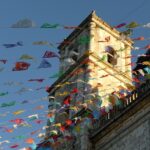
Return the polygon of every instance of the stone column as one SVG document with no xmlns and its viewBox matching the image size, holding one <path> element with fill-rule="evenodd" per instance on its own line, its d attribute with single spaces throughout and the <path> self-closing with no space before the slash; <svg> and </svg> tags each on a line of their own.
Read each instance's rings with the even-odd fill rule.
<svg viewBox="0 0 150 150">
<path fill-rule="evenodd" d="M 132 77 L 131 66 L 132 65 L 127 65 L 128 64 L 132 63 L 131 62 L 131 58 L 127 58 L 129 59 L 125 59 L 125 65 L 126 65 L 128 66 L 125 66 L 125 71 L 127 71 L 127 73 L 126 74 L 131 77 Z M 125 53 L 125 57 L 132 55 L 131 54 L 131 47 L 127 45 L 126 46 Z"/>
<path fill-rule="evenodd" d="M 81 145 L 80 150 L 90 150 L 91 144 L 89 138 L 89 130 L 88 132 L 89 127 L 87 125 L 83 124 L 81 125 L 82 129 L 80 139 Z"/>
<path fill-rule="evenodd" d="M 96 23 L 94 22 L 90 22 L 89 25 L 89 35 L 91 39 L 90 40 L 89 47 L 89 51 L 94 51 L 95 45 L 94 38 L 95 40 L 95 33 Z"/>
</svg>

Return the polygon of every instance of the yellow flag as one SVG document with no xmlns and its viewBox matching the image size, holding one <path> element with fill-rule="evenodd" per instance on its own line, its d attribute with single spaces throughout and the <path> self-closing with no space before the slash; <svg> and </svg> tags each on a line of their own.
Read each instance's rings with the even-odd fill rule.
<svg viewBox="0 0 150 150">
<path fill-rule="evenodd" d="M 146 65 L 150 66 L 150 62 L 149 61 L 145 61 L 141 63 L 144 65 Z"/>
<path fill-rule="evenodd" d="M 24 112 L 24 110 L 20 110 L 13 112 L 14 115 L 18 115 Z"/>
<path fill-rule="evenodd" d="M 81 129 L 79 125 L 77 125 L 76 127 L 75 125 L 75 130 L 76 132 L 80 132 Z"/>
<path fill-rule="evenodd" d="M 52 126 L 61 127 L 61 123 L 56 123 L 58 124 L 55 124 Z"/>
</svg>

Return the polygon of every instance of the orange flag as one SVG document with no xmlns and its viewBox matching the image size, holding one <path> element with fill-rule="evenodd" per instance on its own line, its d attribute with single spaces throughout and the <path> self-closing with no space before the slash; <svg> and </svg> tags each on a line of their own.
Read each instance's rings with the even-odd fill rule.
<svg viewBox="0 0 150 150">
<path fill-rule="evenodd" d="M 33 138 L 29 138 L 24 141 L 29 144 L 33 144 L 34 143 L 34 139 Z"/>
<path fill-rule="evenodd" d="M 132 40 L 136 41 L 137 40 L 142 40 L 146 39 L 142 36 L 143 37 L 140 37 L 132 39 Z"/>
</svg>

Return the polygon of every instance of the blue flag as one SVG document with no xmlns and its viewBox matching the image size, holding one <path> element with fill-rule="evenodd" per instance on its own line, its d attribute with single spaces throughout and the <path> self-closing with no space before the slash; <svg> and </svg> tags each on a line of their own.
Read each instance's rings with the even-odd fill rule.
<svg viewBox="0 0 150 150">
<path fill-rule="evenodd" d="M 100 117 L 100 111 L 96 110 L 94 110 L 93 113 L 93 115 L 95 119 L 99 119 Z"/>
<path fill-rule="evenodd" d="M 50 68 L 51 66 L 51 64 L 45 59 L 43 59 L 40 64 L 38 68 Z"/>
<path fill-rule="evenodd" d="M 149 75 L 150 73 L 150 68 L 149 67 L 145 67 L 144 69 Z"/>
</svg>

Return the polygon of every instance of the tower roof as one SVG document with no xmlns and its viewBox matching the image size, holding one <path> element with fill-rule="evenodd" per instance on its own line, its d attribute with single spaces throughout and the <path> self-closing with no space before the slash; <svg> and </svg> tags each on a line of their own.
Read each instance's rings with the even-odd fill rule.
<svg viewBox="0 0 150 150">
<path fill-rule="evenodd" d="M 109 29 L 119 36 L 120 36 L 121 32 L 120 32 L 113 27 L 111 26 L 103 20 L 98 16 L 97 16 L 95 11 L 93 10 L 78 26 L 78 28 L 77 28 L 66 38 L 64 40 L 58 47 L 59 50 L 60 48 L 60 50 L 64 48 L 66 46 L 65 41 L 70 41 L 70 42 L 77 36 L 87 27 L 88 27 L 89 23 L 93 21 L 94 22 L 102 24 L 104 27 L 105 25 L 105 28 Z M 131 44 L 133 43 L 131 39 L 129 38 L 128 38 L 125 40 Z"/>
</svg>

